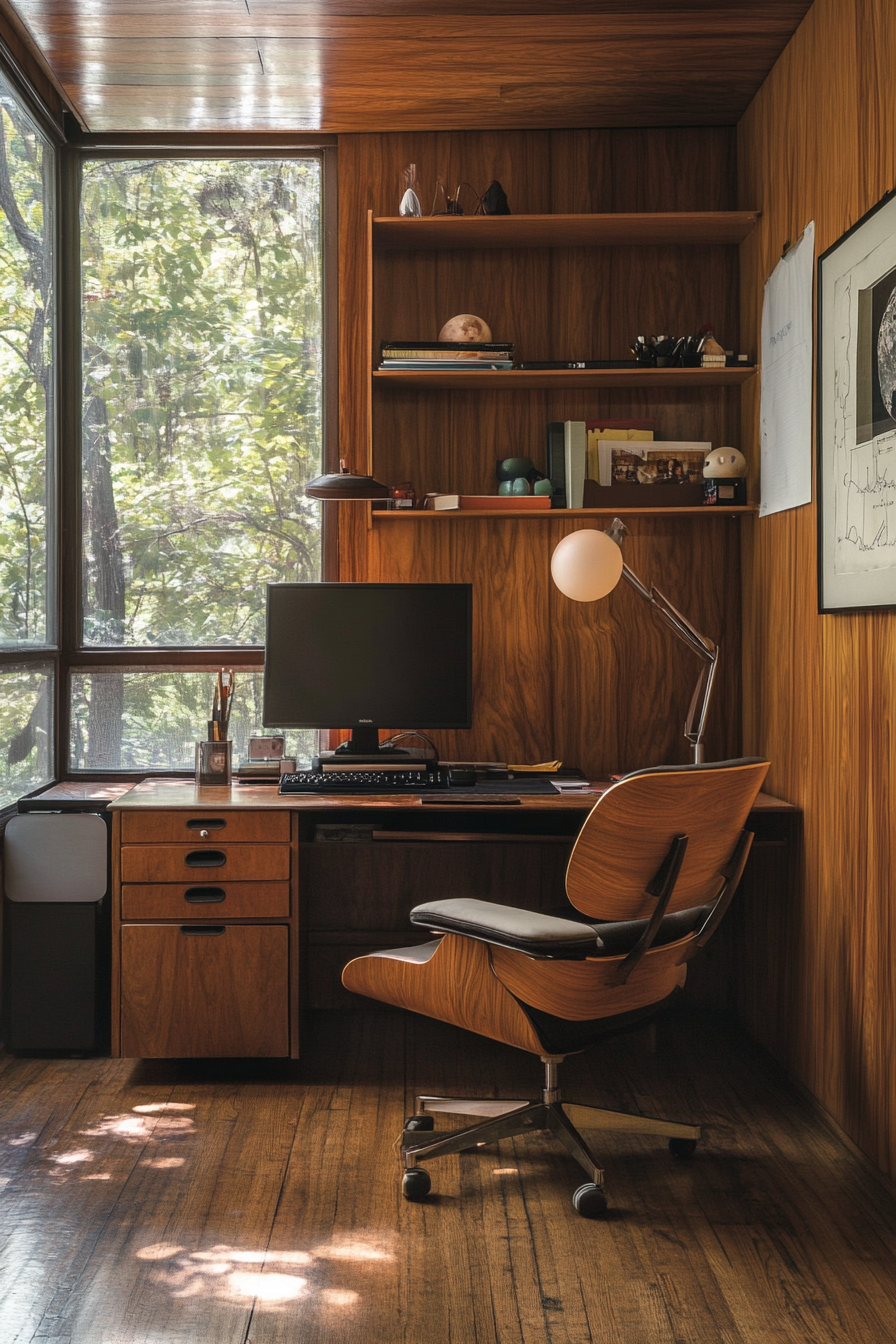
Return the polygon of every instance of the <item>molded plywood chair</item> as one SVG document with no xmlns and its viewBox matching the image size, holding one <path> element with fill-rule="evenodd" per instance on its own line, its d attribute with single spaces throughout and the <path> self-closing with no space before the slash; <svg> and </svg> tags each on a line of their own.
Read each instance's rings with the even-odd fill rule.
<svg viewBox="0 0 896 1344">
<path fill-rule="evenodd" d="M 714 933 L 740 880 L 753 837 L 743 827 L 769 767 L 765 760 L 745 759 L 707 765 L 659 767 L 627 775 L 604 793 L 591 811 L 575 842 L 565 879 L 569 906 L 551 915 L 463 897 L 417 906 L 410 920 L 440 935 L 434 942 L 361 956 L 344 967 L 343 982 L 350 990 L 457 1025 L 539 1055 L 546 1070 L 541 1098 L 535 1101 L 417 1097 L 416 1115 L 407 1122 L 402 1147 L 405 1197 L 417 1201 L 430 1191 L 430 1178 L 421 1161 L 538 1130 L 549 1130 L 581 1164 L 589 1178 L 572 1199 L 582 1216 L 599 1217 L 606 1209 L 601 1166 L 578 1129 L 625 1131 L 665 1137 L 674 1156 L 689 1156 L 701 1132 L 694 1126 L 561 1102 L 557 1073 L 562 1059 L 604 1037 L 649 1021 L 683 986 L 687 963 Z M 433 1129 L 432 1112 L 487 1117 L 466 1129 L 428 1138 L 417 1133 Z"/>
</svg>

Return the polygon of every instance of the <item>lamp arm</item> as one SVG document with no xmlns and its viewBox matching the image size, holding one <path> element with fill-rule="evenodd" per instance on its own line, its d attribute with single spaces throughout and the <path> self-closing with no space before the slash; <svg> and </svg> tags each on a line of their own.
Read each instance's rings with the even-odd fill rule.
<svg viewBox="0 0 896 1344">
<path fill-rule="evenodd" d="M 622 577 L 656 612 L 663 621 L 707 666 L 702 667 L 691 701 L 684 732 L 692 746 L 695 764 L 703 761 L 703 732 L 714 683 L 719 649 L 714 642 L 701 634 L 656 587 L 648 588 L 627 565 L 623 564 Z"/>
</svg>

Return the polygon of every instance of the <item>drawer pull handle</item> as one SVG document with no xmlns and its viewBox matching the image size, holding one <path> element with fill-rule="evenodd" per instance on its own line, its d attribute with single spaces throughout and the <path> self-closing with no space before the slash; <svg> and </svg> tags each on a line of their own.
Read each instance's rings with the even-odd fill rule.
<svg viewBox="0 0 896 1344">
<path fill-rule="evenodd" d="M 186 925 L 180 927 L 180 933 L 190 936 L 219 936 L 225 934 L 225 926 L 192 926 Z"/>
<path fill-rule="evenodd" d="M 197 887 L 186 889 L 183 898 L 189 903 L 201 904 L 208 903 L 220 903 L 226 899 L 225 890 L 219 887 Z"/>
<path fill-rule="evenodd" d="M 194 831 L 198 829 L 202 835 L 213 830 L 223 830 L 226 826 L 226 819 L 222 818 L 209 818 L 203 819 L 189 819 L 186 823 L 186 828 Z"/>
<path fill-rule="evenodd" d="M 192 851 L 185 856 L 185 865 L 193 868 L 216 867 L 224 866 L 226 862 L 225 852 L 213 850 L 206 850 L 202 851 Z"/>
</svg>

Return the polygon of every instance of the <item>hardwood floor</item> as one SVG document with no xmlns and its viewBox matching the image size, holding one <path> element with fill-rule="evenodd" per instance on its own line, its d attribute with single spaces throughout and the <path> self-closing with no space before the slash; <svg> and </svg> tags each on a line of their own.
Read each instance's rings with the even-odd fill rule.
<svg viewBox="0 0 896 1344">
<path fill-rule="evenodd" d="M 299 1064 L 0 1059 L 0 1340 L 5 1344 L 288 1344 L 335 1340 L 360 1344 L 728 1344 L 883 1343 L 896 1338 L 896 1201 L 865 1163 L 843 1147 L 762 1055 L 727 1024 L 692 1015 L 664 1023 L 653 1056 L 628 1037 L 567 1062 L 564 1081 L 569 1098 L 705 1123 L 705 1140 L 692 1163 L 674 1163 L 659 1143 L 614 1135 L 603 1147 L 612 1215 L 604 1222 L 582 1221 L 571 1209 L 570 1194 L 581 1179 L 571 1160 L 541 1135 L 432 1164 L 434 1195 L 422 1206 L 401 1199 L 394 1142 L 416 1090 L 525 1097 L 537 1087 L 537 1060 L 446 1026 L 396 1012 L 319 1013 L 308 1026 L 306 1056 Z"/>
</svg>

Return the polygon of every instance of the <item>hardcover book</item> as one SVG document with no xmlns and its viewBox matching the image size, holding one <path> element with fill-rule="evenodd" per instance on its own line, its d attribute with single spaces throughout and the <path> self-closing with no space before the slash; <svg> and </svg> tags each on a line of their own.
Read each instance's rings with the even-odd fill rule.
<svg viewBox="0 0 896 1344">
<path fill-rule="evenodd" d="M 586 472 L 586 422 L 566 421 L 564 425 L 564 456 L 567 508 L 581 508 L 583 504 L 584 483 Z"/>
</svg>

